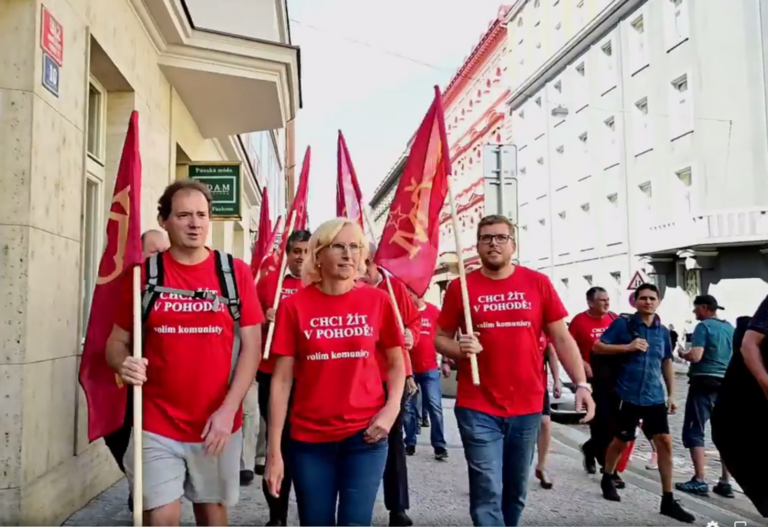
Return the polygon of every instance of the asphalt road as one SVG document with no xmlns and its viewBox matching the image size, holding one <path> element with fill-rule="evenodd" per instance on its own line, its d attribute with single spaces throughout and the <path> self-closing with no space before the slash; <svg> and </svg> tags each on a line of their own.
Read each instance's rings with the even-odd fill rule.
<svg viewBox="0 0 768 527">
<path fill-rule="evenodd" d="M 600 493 L 598 476 L 589 476 L 583 471 L 579 453 L 576 449 L 585 436 L 578 430 L 565 426 L 557 426 L 548 464 L 555 486 L 553 490 L 544 490 L 532 478 L 522 524 L 528 526 L 669 526 L 678 524 L 658 513 L 660 494 L 659 484 L 643 470 L 625 474 L 628 487 L 622 492 L 623 502 L 616 504 L 603 500 Z M 468 485 L 465 462 L 453 411 L 453 401 L 445 399 L 444 403 L 446 420 L 446 438 L 449 445 L 450 459 L 446 462 L 434 462 L 428 442 L 428 433 L 422 433 L 416 455 L 410 458 L 408 464 L 412 507 L 410 513 L 416 525 L 471 525 L 468 509 Z M 65 524 L 75 526 L 98 525 L 130 525 L 132 520 L 126 506 L 127 484 L 123 479 L 71 517 Z M 747 526 L 766 525 L 740 499 L 738 508 L 732 503 L 721 503 L 703 499 L 682 497 L 683 504 L 697 515 L 696 525 L 705 526 L 711 521 L 717 521 L 719 526 L 731 526 L 736 521 L 746 521 Z M 235 525 L 264 525 L 269 517 L 259 482 L 242 489 L 240 504 L 230 514 L 230 524 Z M 380 493 L 375 512 L 374 525 L 388 525 L 388 516 Z M 194 525 L 190 504 L 184 503 L 183 525 Z M 289 520 L 292 525 L 299 525 L 294 503 Z"/>
</svg>

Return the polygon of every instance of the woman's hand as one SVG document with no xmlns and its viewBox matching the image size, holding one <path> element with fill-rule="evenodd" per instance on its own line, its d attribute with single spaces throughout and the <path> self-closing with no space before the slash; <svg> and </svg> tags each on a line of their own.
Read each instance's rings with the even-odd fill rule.
<svg viewBox="0 0 768 527">
<path fill-rule="evenodd" d="M 364 434 L 365 441 L 369 443 L 375 443 L 387 439 L 389 433 L 400 411 L 400 406 L 388 403 L 379 413 L 374 416 Z"/>
<path fill-rule="evenodd" d="M 284 477 L 284 464 L 282 456 L 278 451 L 278 453 L 268 455 L 266 463 L 264 480 L 265 480 L 269 493 L 276 498 L 279 497 L 281 487 Z"/>
</svg>

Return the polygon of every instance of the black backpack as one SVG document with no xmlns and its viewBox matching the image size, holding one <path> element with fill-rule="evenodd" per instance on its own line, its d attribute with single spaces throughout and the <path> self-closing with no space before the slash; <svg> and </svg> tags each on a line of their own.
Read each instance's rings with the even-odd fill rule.
<svg viewBox="0 0 768 527">
<path fill-rule="evenodd" d="M 602 354 L 596 354 L 593 349 L 590 355 L 590 363 L 593 373 L 593 382 L 602 386 L 614 389 L 620 372 L 628 357 L 624 353 L 610 355 Z M 617 315 L 609 313 L 614 322 L 620 317 L 626 322 L 628 330 L 633 339 L 641 338 L 633 315 L 624 313 Z"/>
<path fill-rule="evenodd" d="M 164 272 L 162 252 L 155 254 L 146 259 L 145 263 L 146 281 L 141 301 L 142 317 L 142 324 L 145 324 L 156 301 L 162 293 L 168 293 L 195 299 L 207 300 L 212 302 L 216 311 L 221 304 L 225 304 L 234 322 L 234 334 L 230 375 L 229 379 L 231 383 L 240 353 L 240 300 L 234 272 L 234 257 L 230 254 L 214 250 L 215 266 L 221 292 L 224 296 L 219 296 L 215 292 L 183 290 L 163 286 Z"/>
</svg>

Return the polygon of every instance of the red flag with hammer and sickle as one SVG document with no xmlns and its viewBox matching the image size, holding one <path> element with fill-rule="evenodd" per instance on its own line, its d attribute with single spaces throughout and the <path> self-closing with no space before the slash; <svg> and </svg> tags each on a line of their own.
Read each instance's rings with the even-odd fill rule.
<svg viewBox="0 0 768 527">
<path fill-rule="evenodd" d="M 113 327 L 116 308 L 120 300 L 124 273 L 130 273 L 134 266 L 142 264 L 140 213 L 141 163 L 139 147 L 138 111 L 134 111 L 131 116 L 115 184 L 106 231 L 105 248 L 100 264 L 92 299 L 85 341 L 79 373 L 79 380 L 87 398 L 88 408 L 88 438 L 92 442 L 115 431 L 123 425 L 126 409 L 127 391 L 123 385 L 117 382 L 115 373 L 106 362 L 105 350 L 107 341 Z"/>
<path fill-rule="evenodd" d="M 446 197 L 448 188 L 448 177 L 451 171 L 449 151 L 445 128 L 442 100 L 440 89 L 436 85 L 434 100 L 416 134 L 397 189 L 375 258 L 375 262 L 401 280 L 415 293 L 422 296 L 428 288 L 436 265 L 438 250 L 440 213 Z"/>
</svg>

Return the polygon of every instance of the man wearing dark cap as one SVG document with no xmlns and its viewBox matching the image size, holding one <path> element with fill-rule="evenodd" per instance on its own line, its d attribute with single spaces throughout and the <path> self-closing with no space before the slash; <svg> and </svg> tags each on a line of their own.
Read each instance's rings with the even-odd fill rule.
<svg viewBox="0 0 768 527">
<path fill-rule="evenodd" d="M 695 298 L 693 311 L 699 323 L 695 328 L 692 337 L 690 351 L 680 353 L 681 358 L 689 362 L 689 388 L 686 403 L 682 437 L 684 446 L 690 450 L 695 473 L 690 481 L 676 483 L 677 490 L 697 495 L 706 496 L 710 493 L 706 480 L 705 449 L 705 427 L 710 418 L 719 390 L 732 356 L 734 327 L 728 322 L 717 317 L 717 311 L 723 309 L 712 295 L 700 295 Z M 734 496 L 725 465 L 722 465 L 722 473 L 720 481 L 711 489 L 717 494 L 730 498 Z"/>
</svg>

